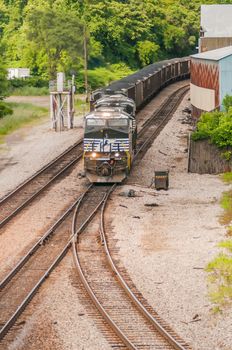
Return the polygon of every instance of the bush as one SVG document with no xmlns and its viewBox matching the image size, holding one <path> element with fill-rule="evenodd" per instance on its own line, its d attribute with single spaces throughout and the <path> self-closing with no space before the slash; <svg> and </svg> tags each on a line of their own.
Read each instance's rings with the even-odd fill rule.
<svg viewBox="0 0 232 350">
<path fill-rule="evenodd" d="M 5 103 L 0 101 L 0 118 L 1 118 L 7 115 L 11 115 L 13 114 L 13 110 Z"/>
<path fill-rule="evenodd" d="M 202 114 L 197 124 L 197 129 L 192 135 L 192 139 L 196 141 L 204 139 L 208 139 L 214 144 L 219 147 L 232 147 L 232 108 L 228 106 L 228 112 L 223 112 L 215 111 Z"/>
<path fill-rule="evenodd" d="M 36 77 L 22 78 L 18 78 L 12 79 L 9 81 L 11 89 L 12 90 L 16 89 L 14 88 L 31 87 L 35 87 L 40 88 L 44 87 L 48 88 L 49 84 L 49 81 L 40 77 L 38 77 L 34 76 Z"/>
<path fill-rule="evenodd" d="M 125 64 L 121 63 L 117 64 L 113 64 L 107 67 L 100 67 L 93 70 L 88 70 L 88 84 L 90 87 L 92 91 L 100 87 L 103 87 L 114 81 L 118 80 L 128 75 L 134 73 Z M 80 71 L 80 72 L 76 78 L 76 84 L 78 92 L 83 93 L 85 89 L 84 84 L 84 71 Z"/>
<path fill-rule="evenodd" d="M 228 94 L 224 97 L 223 102 L 224 103 L 222 103 L 224 107 L 226 112 L 228 112 L 230 107 L 232 107 L 232 96 L 229 96 Z"/>
</svg>

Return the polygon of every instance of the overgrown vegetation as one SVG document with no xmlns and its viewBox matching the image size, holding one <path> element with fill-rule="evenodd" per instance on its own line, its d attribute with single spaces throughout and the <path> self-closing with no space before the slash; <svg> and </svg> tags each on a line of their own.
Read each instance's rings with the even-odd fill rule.
<svg viewBox="0 0 232 350">
<path fill-rule="evenodd" d="M 0 142 L 2 142 L 5 136 L 12 132 L 20 127 L 30 124 L 32 124 L 40 120 L 44 117 L 47 116 L 48 110 L 45 108 L 40 107 L 33 105 L 25 103 L 7 103 L 7 106 L 13 111 L 12 115 L 9 115 L 0 119 Z"/>
<path fill-rule="evenodd" d="M 230 160 L 232 156 L 232 106 L 231 108 L 232 102 L 232 97 L 227 95 L 223 101 L 225 108 L 225 112 L 221 111 L 208 112 L 202 114 L 197 124 L 197 129 L 192 135 L 192 139 L 196 141 L 198 140 L 207 139 L 218 147 L 221 148 L 228 148 L 222 154 L 225 159 Z"/>
<path fill-rule="evenodd" d="M 33 75 L 41 76 L 47 79 L 53 79 L 57 71 L 63 71 L 68 75 L 75 73 L 78 77 L 84 65 L 83 58 L 83 33 L 86 33 L 88 53 L 88 65 L 90 70 L 101 67 L 106 67 L 110 64 L 124 64 L 130 69 L 135 70 L 160 59 L 183 56 L 194 52 L 198 38 L 200 18 L 200 0 L 192 2 L 185 0 L 148 0 L 144 1 L 134 0 L 56 0 L 52 1 L 48 0 L 0 0 L 0 40 L 3 47 L 3 59 L 8 67 L 29 67 Z M 205 4 L 217 3 L 217 1 L 205 0 Z"/>
<path fill-rule="evenodd" d="M 221 204 L 224 210 L 224 212 L 220 219 L 221 223 L 227 226 L 227 235 L 228 239 L 226 241 L 220 242 L 218 246 L 224 250 L 209 263 L 206 269 L 209 274 L 209 285 L 210 289 L 209 293 L 211 301 L 215 304 L 214 311 L 219 311 L 228 304 L 232 304 L 232 237 L 232 195 L 232 190 L 224 193 L 221 200 Z M 232 172 L 223 175 L 224 181 L 231 184 L 232 182 Z"/>
</svg>

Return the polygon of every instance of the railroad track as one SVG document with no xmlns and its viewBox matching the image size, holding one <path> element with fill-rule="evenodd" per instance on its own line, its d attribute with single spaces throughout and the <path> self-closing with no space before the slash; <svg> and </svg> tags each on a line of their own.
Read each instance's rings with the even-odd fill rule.
<svg viewBox="0 0 232 350">
<path fill-rule="evenodd" d="M 70 235 L 72 227 L 72 222 L 75 209 L 80 200 L 84 204 L 87 197 L 92 199 L 88 200 L 87 207 L 83 204 L 84 209 L 86 213 L 82 218 L 83 220 L 81 224 L 82 230 L 95 214 L 104 197 L 105 193 L 109 188 L 108 186 L 100 187 L 91 185 L 82 196 L 78 197 L 75 201 L 57 221 L 36 243 L 25 255 L 4 279 L 0 283 L 0 340 L 2 340 L 15 323 L 19 317 L 45 280 L 67 253 L 71 245 L 71 239 Z"/>
<path fill-rule="evenodd" d="M 83 213 L 87 211 L 81 206 L 82 202 L 79 202 L 73 220 L 72 237 L 73 235 L 72 243 L 73 253 L 78 273 L 84 287 L 92 301 L 107 323 L 111 327 L 118 337 L 119 341 L 111 340 L 111 344 L 113 348 L 121 348 L 123 343 L 129 349 L 170 349 L 183 350 L 190 349 L 189 345 L 179 337 L 159 315 L 154 312 L 150 312 L 132 290 L 116 266 L 110 252 L 107 241 L 104 221 L 106 204 L 111 192 L 117 187 L 114 184 L 105 195 L 101 211 L 100 226 L 100 238 L 94 230 L 87 230 L 80 236 L 83 229 L 80 225 Z M 174 100 L 168 99 L 165 105 L 150 118 L 139 135 L 140 144 L 136 156 L 140 156 L 147 150 L 154 139 L 159 133 L 167 122 L 183 97 L 189 88 L 185 87 L 178 90 L 173 96 Z M 85 207 L 88 207 L 88 198 L 85 203 Z"/>
<path fill-rule="evenodd" d="M 100 226 L 100 235 L 94 230 L 83 230 L 83 216 L 89 215 L 86 210 L 92 201 L 91 194 L 85 199 L 85 203 L 79 202 L 74 215 L 72 231 L 72 245 L 75 262 L 79 276 L 89 296 L 107 323 L 111 327 L 118 337 L 119 340 L 111 339 L 111 344 L 113 348 L 120 348 L 124 345 L 129 349 L 166 349 L 186 350 L 191 348 L 157 315 L 156 317 L 150 313 L 133 293 L 129 286 L 120 273 L 113 260 L 107 243 L 104 220 L 106 205 L 110 195 L 117 186 L 113 184 L 106 193 L 103 188 L 103 204 L 101 205 Z M 96 208 L 100 207 L 96 202 Z M 83 233 L 80 237 L 81 231 Z"/>
<path fill-rule="evenodd" d="M 56 180 L 59 178 L 82 158 L 83 152 L 82 148 L 83 140 L 79 140 L 78 142 L 69 148 L 58 157 L 52 161 L 40 170 L 9 194 L 0 200 L 0 229 L 12 219 L 24 208 L 28 205 L 46 189 Z M 143 129 L 138 133 L 138 151 L 136 157 L 141 158 L 144 149 L 147 149 L 147 144 L 152 142 L 168 121 L 173 111 L 174 111 L 180 100 L 189 88 L 184 86 L 172 94 L 164 103 L 143 125 Z M 147 138 L 147 143 L 143 143 L 142 139 Z M 154 132 L 153 139 L 149 136 Z M 144 135 L 146 131 L 146 137 Z"/>
<path fill-rule="evenodd" d="M 0 340 L 2 340 L 18 319 L 21 314 L 47 277 L 67 253 L 71 245 L 76 244 L 77 238 L 96 214 L 101 206 L 104 204 L 104 209 L 110 193 L 116 187 L 107 185 L 103 186 L 91 185 L 82 196 L 78 198 L 60 218 L 29 251 L 19 262 L 11 272 L 0 283 L 0 308 L 2 311 L 0 317 Z M 104 223 L 102 220 L 101 231 L 101 239 L 105 246 L 106 242 L 104 238 Z M 148 319 L 146 321 L 147 332 L 149 333 L 152 327 L 152 334 L 154 329 L 149 322 L 154 322 Z M 151 124 L 147 123 L 144 127 L 149 129 L 152 122 L 156 117 L 155 113 L 149 120 Z M 147 145 L 143 149 L 143 153 L 146 147 L 149 147 L 148 136 L 145 132 L 144 141 Z M 153 131 L 150 135 L 150 144 L 155 136 L 155 131 L 153 127 Z M 73 234 L 75 233 L 75 240 L 71 234 L 71 225 Z M 178 347 L 175 349 L 187 349 L 187 347 Z M 137 347 L 140 348 L 142 343 L 138 345 L 136 340 Z M 169 345 L 167 349 L 171 349 L 173 345 Z M 75 220 L 72 219 L 75 211 Z M 164 125 L 163 119 L 160 123 Z M 105 215 L 103 211 L 102 218 Z M 180 95 L 179 101 L 182 99 Z M 114 274 L 118 275 L 114 270 Z M 139 147 L 138 152 L 141 152 Z"/>
<path fill-rule="evenodd" d="M 183 98 L 189 89 L 189 84 L 182 87 L 177 90 L 165 100 L 158 110 L 154 112 L 152 116 L 142 125 L 142 129 L 139 131 L 137 141 L 137 149 L 136 154 L 134 160 L 141 159 L 150 146 L 154 140 L 159 134 L 168 122 Z"/>
<path fill-rule="evenodd" d="M 24 208 L 29 204 L 54 182 L 64 174 L 82 158 L 83 150 L 82 152 L 83 144 L 83 140 L 79 140 L 79 141 L 69 148 L 58 157 L 52 161 L 36 173 L 30 178 L 18 187 L 11 193 L 0 200 L 0 229 L 20 212 Z"/>
</svg>

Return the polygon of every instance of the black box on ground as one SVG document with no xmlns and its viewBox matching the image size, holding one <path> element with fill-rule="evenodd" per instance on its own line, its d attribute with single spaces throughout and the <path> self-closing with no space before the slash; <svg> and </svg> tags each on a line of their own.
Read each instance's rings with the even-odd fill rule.
<svg viewBox="0 0 232 350">
<path fill-rule="evenodd" d="M 158 190 L 165 189 L 163 190 L 168 190 L 169 184 L 169 171 L 165 170 L 167 171 L 155 171 L 154 178 L 154 184 L 156 189 Z"/>
</svg>

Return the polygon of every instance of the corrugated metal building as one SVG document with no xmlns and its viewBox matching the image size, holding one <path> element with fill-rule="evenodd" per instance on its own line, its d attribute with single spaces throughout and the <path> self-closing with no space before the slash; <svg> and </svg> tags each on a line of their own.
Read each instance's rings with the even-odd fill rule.
<svg viewBox="0 0 232 350">
<path fill-rule="evenodd" d="M 200 34 L 201 36 L 199 40 L 199 52 L 203 52 L 232 45 L 232 5 L 221 4 L 219 5 L 201 5 L 201 29 Z"/>
<path fill-rule="evenodd" d="M 232 95 L 232 46 L 227 47 L 202 53 L 191 56 L 191 81 L 190 88 L 191 102 L 193 110 L 193 117 L 199 117 L 202 112 L 207 111 L 211 111 L 217 108 L 222 109 L 222 101 L 226 94 Z"/>
</svg>

